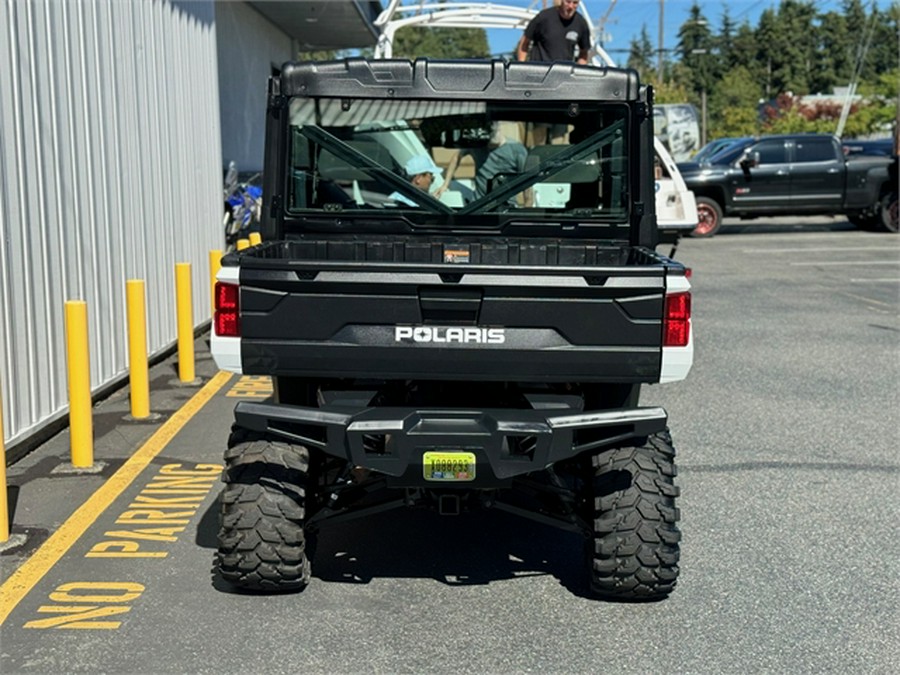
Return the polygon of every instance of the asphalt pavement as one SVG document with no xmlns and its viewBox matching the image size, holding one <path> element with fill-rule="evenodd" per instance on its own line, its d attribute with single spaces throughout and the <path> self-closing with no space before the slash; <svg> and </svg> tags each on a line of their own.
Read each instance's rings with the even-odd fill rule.
<svg viewBox="0 0 900 675">
<path fill-rule="evenodd" d="M 198 386 L 180 386 L 174 356 L 151 370 L 151 409 L 162 417 L 150 423 L 128 422 L 128 390 L 119 391 L 94 408 L 96 472 L 72 472 L 67 433 L 63 432 L 8 469 L 15 542 L 0 553 L 0 672 L 263 673 L 520 673 L 894 673 L 900 669 L 900 546 L 895 533 L 900 514 L 900 240 L 894 235 L 858 232 L 836 218 L 784 221 L 732 221 L 712 240 L 684 240 L 675 256 L 693 268 L 695 366 L 686 382 L 645 388 L 642 404 L 665 406 L 679 456 L 683 572 L 673 596 L 657 604 L 599 603 L 586 595 L 579 537 L 502 513 L 488 512 L 449 518 L 412 510 L 388 513 L 323 529 L 309 589 L 300 594 L 263 596 L 235 593 L 213 576 L 218 476 L 235 400 L 267 396 L 266 380 L 218 374 L 202 336 L 196 342 Z"/>
</svg>

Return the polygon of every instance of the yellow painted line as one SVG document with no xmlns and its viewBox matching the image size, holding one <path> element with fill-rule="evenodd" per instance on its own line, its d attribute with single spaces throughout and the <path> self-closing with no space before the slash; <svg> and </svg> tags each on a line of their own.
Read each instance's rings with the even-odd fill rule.
<svg viewBox="0 0 900 675">
<path fill-rule="evenodd" d="M 139 449 L 81 506 L 60 527 L 0 588 L 0 625 L 4 622 L 10 613 L 95 521 L 120 495 L 206 403 L 228 383 L 233 374 L 221 370 L 196 394 L 164 423 L 143 446 Z"/>
</svg>

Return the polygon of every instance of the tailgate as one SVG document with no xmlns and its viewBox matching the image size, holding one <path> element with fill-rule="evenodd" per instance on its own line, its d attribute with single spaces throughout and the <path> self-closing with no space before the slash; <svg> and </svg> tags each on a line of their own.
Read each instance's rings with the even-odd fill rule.
<svg viewBox="0 0 900 675">
<path fill-rule="evenodd" d="M 561 265 L 559 250 L 529 258 L 507 255 L 503 264 L 485 264 L 485 255 L 472 256 L 472 249 L 458 246 L 452 249 L 458 259 L 466 249 L 465 263 L 408 262 L 408 254 L 380 254 L 383 260 L 285 259 L 245 256 L 240 260 L 240 360 L 242 373 L 288 376 L 395 379 L 437 379 L 560 382 L 652 382 L 660 379 L 662 330 L 667 265 L 654 263 L 653 252 L 643 252 L 645 265 L 633 260 L 634 252 L 599 253 L 595 244 L 575 245 L 582 253 L 565 254 Z M 238 270 L 225 267 L 219 278 L 225 280 Z M 441 258 L 449 259 L 445 246 Z"/>
</svg>

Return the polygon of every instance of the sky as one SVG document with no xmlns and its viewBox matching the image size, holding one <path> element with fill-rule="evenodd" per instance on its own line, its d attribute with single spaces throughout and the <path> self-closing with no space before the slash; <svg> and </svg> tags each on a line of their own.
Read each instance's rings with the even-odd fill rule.
<svg viewBox="0 0 900 675">
<path fill-rule="evenodd" d="M 595 0 L 580 0 L 594 27 L 609 10 L 604 33 L 603 45 L 617 63 L 624 64 L 632 39 L 638 39 L 645 23 L 654 50 L 658 48 L 660 0 Z M 726 4 L 732 20 L 738 25 L 747 19 L 754 28 L 762 12 L 766 9 L 779 7 L 780 0 L 700 0 L 698 4 L 706 18 L 711 22 L 711 31 L 718 32 Z M 689 16 L 690 7 L 694 4 L 694 0 L 663 0 L 664 34 L 664 49 L 674 49 L 678 40 L 677 35 L 680 27 Z M 492 54 L 506 53 L 513 50 L 521 34 L 507 29 L 488 29 L 488 39 Z M 494 4 L 541 8 L 543 0 L 496 0 Z M 842 4 L 840 0 L 816 0 L 814 4 L 819 11 L 839 10 Z M 877 3 L 880 8 L 886 8 L 890 0 L 881 0 Z M 553 0 L 545 0 L 549 7 Z"/>
</svg>

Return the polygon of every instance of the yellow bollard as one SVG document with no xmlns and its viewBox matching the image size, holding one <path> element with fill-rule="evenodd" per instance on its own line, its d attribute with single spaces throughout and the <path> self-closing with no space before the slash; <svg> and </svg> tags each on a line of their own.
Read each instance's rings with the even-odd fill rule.
<svg viewBox="0 0 900 675">
<path fill-rule="evenodd" d="M 176 299 L 177 321 L 179 376 L 180 382 L 189 383 L 195 381 L 191 286 L 191 263 L 176 263 Z"/>
<path fill-rule="evenodd" d="M 210 284 L 211 300 L 211 317 L 214 318 L 215 314 L 215 285 L 218 272 L 221 268 L 221 262 L 222 254 L 221 250 L 209 250 L 209 257 Z"/>
<path fill-rule="evenodd" d="M 254 246 L 258 245 L 262 242 L 262 238 L 260 232 L 251 232 L 249 235 L 249 242 L 250 246 Z"/>
<path fill-rule="evenodd" d="M 10 528 L 8 512 L 7 482 L 6 475 L 6 461 L 3 422 L 2 391 L 2 387 L 0 387 L 0 544 L 9 540 Z"/>
<path fill-rule="evenodd" d="M 66 301 L 65 306 L 67 347 L 71 459 L 74 467 L 91 467 L 93 463 L 93 438 L 89 351 L 87 317 L 87 305 L 85 301 Z"/>
<path fill-rule="evenodd" d="M 137 279 L 126 280 L 126 292 L 129 340 L 129 371 L 131 416 L 136 419 L 143 419 L 150 416 L 149 395 L 149 381 L 146 334 L 146 319 L 144 281 Z"/>
<path fill-rule="evenodd" d="M 250 247 L 250 240 L 243 238 L 237 240 L 236 245 L 236 249 L 239 251 L 246 249 Z"/>
</svg>

